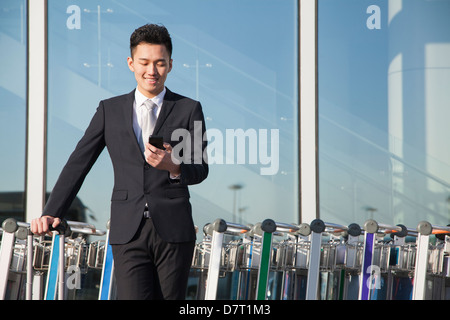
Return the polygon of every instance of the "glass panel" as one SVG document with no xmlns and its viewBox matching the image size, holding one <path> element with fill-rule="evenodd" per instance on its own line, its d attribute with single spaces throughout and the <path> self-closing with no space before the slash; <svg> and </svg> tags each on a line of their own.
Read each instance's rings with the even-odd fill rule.
<svg viewBox="0 0 450 320">
<path fill-rule="evenodd" d="M 0 102 L 0 148 L 1 152 L 0 161 L 0 224 L 5 218 L 12 217 L 23 221 L 24 217 L 25 164 L 26 136 L 26 73 L 27 35 L 26 12 L 27 2 L 23 0 L 5 0 L 0 2 Z"/>
<path fill-rule="evenodd" d="M 414 229 L 421 220 L 427 220 L 434 224 L 447 225 L 450 221 L 450 162 L 448 142 L 449 127 L 446 122 L 449 117 L 450 49 L 449 19 L 450 1 L 402 0 L 359 1 L 343 0 L 318 0 L 319 130 L 320 210 L 321 219 L 347 224 L 354 222 L 362 223 L 370 217 L 382 223 L 401 223 Z"/>
<path fill-rule="evenodd" d="M 137 86 L 125 60 L 129 54 L 129 38 L 134 29 L 148 22 L 163 23 L 171 33 L 174 45 L 174 66 L 166 83 L 168 89 L 201 101 L 204 111 L 211 146 L 209 150 L 210 175 L 206 181 L 190 188 L 194 214 L 194 221 L 200 228 L 217 218 L 244 223 L 254 223 L 270 218 L 286 222 L 298 221 L 298 190 L 297 81 L 297 1 L 186 1 L 182 0 L 160 1 L 135 0 L 131 1 L 72 1 L 49 0 L 49 25 L 48 166 L 48 191 L 52 189 L 58 175 L 77 142 L 82 135 L 100 100 L 129 92 Z M 88 221 L 102 228 L 109 217 L 110 197 L 113 184 L 112 167 L 105 151 L 88 176 L 78 196 Z"/>
</svg>

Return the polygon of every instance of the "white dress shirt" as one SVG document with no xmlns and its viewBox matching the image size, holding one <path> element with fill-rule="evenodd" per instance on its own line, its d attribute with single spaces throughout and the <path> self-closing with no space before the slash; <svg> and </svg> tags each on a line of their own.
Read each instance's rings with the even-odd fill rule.
<svg viewBox="0 0 450 320">
<path fill-rule="evenodd" d="M 164 96 L 166 92 L 166 88 L 164 88 L 162 92 L 156 96 L 151 99 L 147 98 L 145 95 L 140 92 L 138 88 L 136 88 L 135 93 L 135 98 L 133 106 L 133 129 L 137 139 L 139 141 L 142 133 L 141 126 L 141 120 L 139 114 L 139 107 L 148 99 L 155 103 L 157 107 L 156 112 L 156 116 L 158 117 L 160 113 L 162 107 Z"/>
</svg>

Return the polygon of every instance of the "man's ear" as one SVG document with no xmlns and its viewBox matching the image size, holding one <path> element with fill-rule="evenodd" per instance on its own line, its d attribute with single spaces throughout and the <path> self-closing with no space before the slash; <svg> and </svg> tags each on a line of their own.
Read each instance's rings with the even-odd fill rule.
<svg viewBox="0 0 450 320">
<path fill-rule="evenodd" d="M 134 68 L 133 59 L 130 57 L 127 58 L 127 62 L 129 69 L 133 72 L 134 72 Z"/>
</svg>

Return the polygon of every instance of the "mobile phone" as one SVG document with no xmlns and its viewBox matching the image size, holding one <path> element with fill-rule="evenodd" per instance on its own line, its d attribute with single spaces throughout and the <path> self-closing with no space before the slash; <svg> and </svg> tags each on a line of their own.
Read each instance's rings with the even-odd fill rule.
<svg viewBox="0 0 450 320">
<path fill-rule="evenodd" d="M 149 139 L 149 143 L 154 146 L 160 149 L 165 150 L 164 146 L 163 145 L 163 137 L 159 136 L 150 136 Z"/>
</svg>

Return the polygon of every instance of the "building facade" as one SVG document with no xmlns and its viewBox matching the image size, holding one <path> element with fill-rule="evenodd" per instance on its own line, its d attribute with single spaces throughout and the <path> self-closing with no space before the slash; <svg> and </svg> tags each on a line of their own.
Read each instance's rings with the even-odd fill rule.
<svg viewBox="0 0 450 320">
<path fill-rule="evenodd" d="M 218 218 L 245 224 L 253 224 L 268 218 L 287 223 L 309 222 L 316 218 L 340 224 L 361 223 L 370 218 L 386 223 L 401 223 L 414 228 L 421 219 L 445 226 L 450 222 L 450 153 L 447 143 L 450 130 L 446 122 L 450 108 L 450 43 L 449 26 L 450 1 L 402 0 L 253 0 L 249 1 L 117 0 L 98 1 L 86 0 L 3 0 L 0 5 L 0 125 L 2 134 L 0 138 L 0 213 L 3 219 L 10 216 L 26 221 L 39 216 L 46 199 L 67 159 L 85 130 L 100 100 L 129 92 L 137 86 L 126 62 L 129 52 L 129 35 L 138 27 L 148 22 L 165 24 L 172 36 L 174 66 L 166 84 L 171 90 L 201 101 L 205 114 L 209 145 L 210 176 L 203 184 L 190 188 L 195 222 L 199 227 Z M 79 216 L 102 229 L 109 218 L 110 197 L 113 181 L 111 163 L 105 150 L 86 179 L 74 207 Z"/>
</svg>

